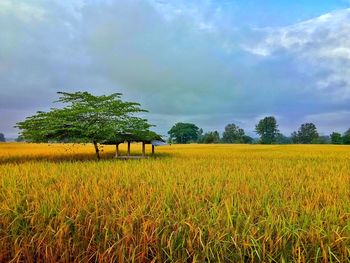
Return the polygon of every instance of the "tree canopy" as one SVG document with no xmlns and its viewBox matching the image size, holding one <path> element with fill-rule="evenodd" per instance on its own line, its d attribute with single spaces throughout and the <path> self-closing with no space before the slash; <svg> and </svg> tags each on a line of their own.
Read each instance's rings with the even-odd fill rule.
<svg viewBox="0 0 350 263">
<path fill-rule="evenodd" d="M 331 139 L 331 143 L 334 144 L 342 144 L 342 136 L 341 134 L 337 132 L 334 132 L 330 135 Z"/>
<path fill-rule="evenodd" d="M 275 118 L 276 117 L 270 116 L 259 121 L 259 122 L 256 126 L 256 133 L 260 135 L 260 142 L 263 144 L 272 144 L 276 142 L 279 132 L 277 122 Z"/>
<path fill-rule="evenodd" d="M 243 129 L 239 127 L 232 123 L 233 124 L 229 124 L 225 127 L 225 131 L 223 133 L 222 141 L 225 143 L 244 143 L 246 139 L 245 137 L 245 133 Z"/>
<path fill-rule="evenodd" d="M 183 123 L 179 122 L 181 123 L 177 123 L 167 132 L 170 136 L 170 141 L 175 141 L 176 143 L 180 143 L 184 144 L 188 143 L 192 141 L 197 141 L 198 139 L 199 129 L 195 124 L 189 123 Z"/>
<path fill-rule="evenodd" d="M 315 124 L 311 123 L 306 123 L 302 124 L 297 132 L 293 132 L 292 134 L 293 142 L 296 143 L 305 144 L 318 143 L 319 141 L 319 135 L 316 128 Z"/>
<path fill-rule="evenodd" d="M 100 158 L 99 154 L 98 143 L 121 143 L 126 138 L 122 136 L 127 135 L 134 138 L 151 140 L 157 135 L 148 130 L 152 126 L 144 119 L 134 116 L 134 114 L 146 111 L 141 108 L 139 103 L 122 101 L 120 92 L 109 95 L 95 96 L 87 92 L 78 92 L 72 93 L 62 92 L 58 92 L 59 96 L 58 102 L 66 106 L 62 108 L 53 108 L 47 112 L 41 111 L 21 122 L 17 123 L 16 127 L 21 130 L 20 135 L 24 140 L 31 142 L 91 142 L 94 144 L 97 158 Z"/>
<path fill-rule="evenodd" d="M 349 145 L 350 143 L 350 129 L 348 129 L 344 134 L 342 138 L 344 144 L 345 144 Z"/>
<path fill-rule="evenodd" d="M 0 142 L 6 142 L 6 141 L 5 137 L 3 133 L 0 133 Z"/>
<path fill-rule="evenodd" d="M 292 139 L 289 137 L 285 136 L 281 133 L 278 133 L 276 137 L 276 144 L 290 144 L 292 143 Z"/>
<path fill-rule="evenodd" d="M 201 140 L 202 141 L 198 141 L 201 143 L 208 144 L 215 144 L 220 143 L 220 135 L 218 131 L 213 131 L 215 132 L 208 132 L 204 134 Z"/>
</svg>

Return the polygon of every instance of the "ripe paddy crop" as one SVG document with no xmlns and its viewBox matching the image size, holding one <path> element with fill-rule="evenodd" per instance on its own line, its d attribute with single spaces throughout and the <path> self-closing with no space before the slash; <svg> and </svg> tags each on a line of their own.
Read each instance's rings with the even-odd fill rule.
<svg viewBox="0 0 350 263">
<path fill-rule="evenodd" d="M 66 262 L 70 261 L 91 262 L 350 262 L 350 146 L 303 146 L 299 145 L 277 146 L 245 145 L 175 145 L 157 148 L 155 158 L 125 161 L 112 159 L 114 147 L 104 147 L 103 160 L 96 162 L 92 145 L 61 145 L 4 143 L 0 145 L 0 261 L 49 262 Z"/>
</svg>

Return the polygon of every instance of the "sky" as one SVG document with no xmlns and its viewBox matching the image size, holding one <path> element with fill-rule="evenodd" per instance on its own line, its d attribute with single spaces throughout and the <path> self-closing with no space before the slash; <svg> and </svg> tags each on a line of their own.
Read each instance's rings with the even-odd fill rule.
<svg viewBox="0 0 350 263">
<path fill-rule="evenodd" d="M 272 115 L 277 118 L 281 132 L 288 135 L 304 122 L 314 122 L 321 134 L 326 135 L 333 131 L 344 132 L 350 127 L 350 1 L 344 0 L 263 0 L 85 0 L 0 0 L 0 131 L 7 137 L 16 137 L 18 131 L 12 126 L 39 110 L 49 110 L 57 98 L 57 91 L 88 91 L 97 95 L 121 92 L 125 100 L 140 102 L 149 112 L 146 116 L 160 134 L 165 135 L 175 122 L 192 122 L 207 131 L 216 130 L 222 131 L 227 123 L 234 123 L 245 129 L 248 134 L 254 136 L 254 126 L 262 117 Z"/>
</svg>

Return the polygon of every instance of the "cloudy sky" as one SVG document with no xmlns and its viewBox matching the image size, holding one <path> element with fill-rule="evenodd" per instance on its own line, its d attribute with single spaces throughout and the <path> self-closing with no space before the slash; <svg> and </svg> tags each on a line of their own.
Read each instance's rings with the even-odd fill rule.
<svg viewBox="0 0 350 263">
<path fill-rule="evenodd" d="M 227 123 L 237 123 L 253 136 L 254 124 L 263 116 L 272 115 L 277 117 L 282 132 L 288 135 L 304 122 L 313 121 L 323 135 L 335 130 L 343 132 L 350 127 L 350 2 L 346 0 L 279 0 L 201 0 L 0 0 L 0 131 L 8 137 L 16 137 L 17 132 L 12 125 L 39 110 L 48 110 L 57 98 L 56 91 L 79 91 L 86 90 L 99 95 L 122 91 L 125 99 L 140 102 L 144 108 L 149 109 L 148 119 L 157 126 L 156 130 L 163 134 L 177 121 L 193 122 L 206 130 L 222 130 Z"/>
</svg>

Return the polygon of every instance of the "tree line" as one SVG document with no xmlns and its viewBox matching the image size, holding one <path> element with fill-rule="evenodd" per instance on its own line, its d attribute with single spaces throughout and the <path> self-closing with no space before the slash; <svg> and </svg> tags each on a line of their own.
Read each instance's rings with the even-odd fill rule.
<svg viewBox="0 0 350 263">
<path fill-rule="evenodd" d="M 245 134 L 245 131 L 237 125 L 233 123 L 226 125 L 226 126 L 222 135 L 217 131 L 212 131 L 204 133 L 204 130 L 192 123 L 177 123 L 168 131 L 170 143 L 202 143 L 206 144 L 221 143 L 252 144 L 250 143 L 271 144 L 346 144 L 350 145 L 350 128 L 343 134 L 338 132 L 334 132 L 328 136 L 320 136 L 314 123 L 305 123 L 300 126 L 298 130 L 293 132 L 289 137 L 284 135 L 279 131 L 276 118 L 271 115 L 260 120 L 255 127 L 255 131 L 259 137 L 259 139 L 255 139 Z"/>
<path fill-rule="evenodd" d="M 78 92 L 74 93 L 58 92 L 60 96 L 57 102 L 67 105 L 62 109 L 53 108 L 48 112 L 38 112 L 24 121 L 17 123 L 16 127 L 20 129 L 20 135 L 16 141 L 39 142 L 90 142 L 94 144 L 97 156 L 99 158 L 98 144 L 123 141 L 129 137 L 148 141 L 162 139 L 159 135 L 149 130 L 153 125 L 148 124 L 147 120 L 134 116 L 134 113 L 145 112 L 138 103 L 122 101 L 120 92 L 106 96 L 95 96 L 87 92 Z M 253 138 L 247 135 L 244 130 L 234 123 L 228 124 L 222 134 L 216 131 L 205 132 L 193 123 L 177 123 L 168 131 L 170 143 L 226 143 L 249 144 L 253 143 L 270 144 L 350 144 L 350 128 L 344 133 L 334 132 L 328 136 L 320 136 L 314 123 L 303 123 L 299 129 L 288 136 L 283 135 L 279 130 L 276 118 L 271 115 L 260 120 L 255 127 L 255 131 L 260 139 Z M 5 142 L 5 136 L 0 132 L 0 142 Z"/>
</svg>

